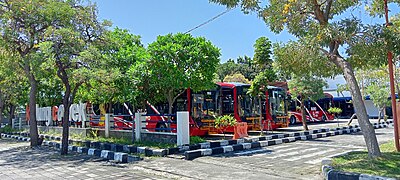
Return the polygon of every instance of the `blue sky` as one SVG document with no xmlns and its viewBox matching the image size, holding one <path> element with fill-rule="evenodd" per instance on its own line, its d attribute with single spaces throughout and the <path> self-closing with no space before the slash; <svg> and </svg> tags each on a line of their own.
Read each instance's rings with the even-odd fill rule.
<svg viewBox="0 0 400 180">
<path fill-rule="evenodd" d="M 131 33 L 142 36 L 142 42 L 146 45 L 156 40 L 157 36 L 172 33 L 185 32 L 193 28 L 226 10 L 224 6 L 211 3 L 206 0 L 132 0 L 92 0 L 97 4 L 100 18 L 113 21 L 113 26 L 128 29 Z M 256 39 L 263 36 L 267 37 L 273 42 L 285 42 L 296 39 L 285 31 L 279 34 L 272 33 L 262 20 L 257 17 L 256 14 L 245 14 L 238 8 L 232 10 L 210 23 L 191 32 L 192 35 L 205 37 L 222 50 L 221 62 L 224 62 L 230 58 L 235 59 L 240 56 L 246 55 L 252 57 L 254 53 L 253 45 Z M 384 23 L 383 18 L 369 18 L 364 10 L 364 7 L 359 7 L 341 15 L 337 18 L 343 18 L 353 16 L 360 18 L 366 23 Z M 343 77 L 339 76 L 332 79 L 328 79 L 329 89 L 335 89 L 337 84 L 345 84 Z M 399 13 L 398 6 L 392 5 L 388 7 L 394 12 L 390 14 Z"/>
<path fill-rule="evenodd" d="M 185 32 L 191 29 L 226 10 L 225 7 L 215 4 L 209 3 L 208 0 L 175 0 L 144 0 L 140 1 L 136 0 L 116 0 L 112 1 L 106 0 L 94 0 L 98 6 L 100 18 L 111 20 L 114 26 L 130 30 L 134 34 L 142 36 L 142 42 L 146 45 L 156 40 L 157 35 L 164 35 L 170 33 Z M 204 26 L 191 32 L 193 36 L 202 36 L 209 40 L 215 45 L 221 49 L 222 56 L 220 61 L 225 61 L 230 58 L 236 59 L 237 57 L 246 55 L 252 57 L 254 53 L 253 45 L 256 39 L 262 36 L 266 36 L 273 42 L 281 41 L 285 42 L 294 37 L 287 33 L 275 34 L 270 32 L 265 23 L 254 14 L 250 14 L 246 15 L 241 12 L 239 7 L 230 11 L 219 18 Z"/>
<path fill-rule="evenodd" d="M 140 0 L 93 0 L 98 6 L 100 18 L 111 20 L 114 26 L 130 30 L 134 34 L 142 36 L 142 42 L 146 45 L 156 40 L 157 35 L 164 35 L 170 33 L 185 32 L 208 20 L 227 9 L 223 6 L 211 3 L 206 0 Z M 210 23 L 191 32 L 195 36 L 202 36 L 209 40 L 215 45 L 221 49 L 222 56 L 220 61 L 225 62 L 228 58 L 236 59 L 237 57 L 246 55 L 252 57 L 254 53 L 253 45 L 256 39 L 263 36 L 267 37 L 273 42 L 286 42 L 291 39 L 296 39 L 285 31 L 279 34 L 272 33 L 262 20 L 257 17 L 256 14 L 245 14 L 240 11 L 240 7 L 232 10 Z M 368 23 L 375 22 L 384 23 L 383 19 L 373 18 L 367 17 L 362 7 L 341 15 L 339 18 L 348 17 L 351 15 L 362 18 L 364 22 Z M 398 13 L 397 5 L 388 7 Z"/>
</svg>

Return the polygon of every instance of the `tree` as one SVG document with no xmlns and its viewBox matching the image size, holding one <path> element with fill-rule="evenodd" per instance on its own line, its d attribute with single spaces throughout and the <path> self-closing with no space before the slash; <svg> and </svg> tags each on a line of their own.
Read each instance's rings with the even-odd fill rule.
<svg viewBox="0 0 400 180">
<path fill-rule="evenodd" d="M 268 38 L 264 37 L 259 37 L 256 41 L 254 45 L 255 50 L 253 51 L 255 52 L 253 60 L 257 65 L 262 67 L 261 70 L 254 79 L 251 84 L 251 86 L 249 90 L 250 94 L 255 95 L 263 95 L 265 91 L 267 88 L 268 84 L 277 80 L 277 76 L 274 70 L 273 69 L 273 61 L 271 56 L 272 52 L 272 50 L 271 52 L 272 47 L 271 43 Z"/>
<path fill-rule="evenodd" d="M 102 24 L 97 20 L 96 9 L 95 5 L 90 4 L 82 5 L 77 2 L 70 1 L 66 2 L 60 1 L 59 6 L 60 10 L 64 15 L 57 26 L 47 28 L 44 39 L 46 41 L 39 43 L 40 51 L 46 59 L 46 62 L 42 64 L 42 68 L 50 71 L 53 69 L 62 82 L 64 89 L 62 103 L 64 107 L 64 113 L 62 125 L 63 127 L 63 134 L 61 150 L 61 155 L 66 155 L 68 151 L 69 123 L 69 110 L 71 105 L 74 101 L 75 96 L 80 86 L 93 77 L 97 76 L 99 72 L 104 72 L 104 70 L 96 69 L 101 60 L 102 59 L 93 59 L 93 53 L 97 52 L 93 46 L 105 30 L 105 26 L 108 26 L 108 21 Z"/>
<path fill-rule="evenodd" d="M 391 105 L 391 103 L 389 99 L 387 98 L 390 96 L 390 92 L 388 87 L 383 87 L 376 84 L 373 84 L 367 87 L 367 92 L 370 96 L 370 97 L 374 104 L 378 109 L 379 110 L 378 117 L 378 122 L 380 122 L 382 113 L 383 112 L 384 119 L 386 120 L 386 107 Z"/>
<path fill-rule="evenodd" d="M 238 66 L 233 59 L 229 59 L 224 63 L 219 64 L 217 69 L 217 73 L 221 80 L 223 80 L 226 76 L 231 75 L 235 73 L 239 72 L 239 68 Z"/>
<path fill-rule="evenodd" d="M 66 2 L 59 0 L 0 0 L 0 30 L 2 35 L 1 37 L 8 46 L 10 50 L 16 53 L 21 57 L 17 59 L 18 61 L 19 67 L 23 69 L 30 85 L 29 100 L 30 116 L 30 126 L 31 146 L 38 146 L 38 134 L 36 116 L 36 108 L 38 84 L 37 75 L 41 72 L 39 68 L 43 62 L 42 58 L 36 54 L 39 49 L 38 45 L 45 40 L 46 32 L 48 28 L 58 27 L 60 23 L 64 23 L 65 17 L 70 15 L 70 12 L 65 7 Z"/>
<path fill-rule="evenodd" d="M 305 103 L 308 99 L 309 100 L 315 101 L 323 97 L 324 97 L 323 88 L 327 86 L 327 85 L 326 81 L 320 78 L 310 75 L 304 75 L 300 77 L 294 76 L 292 80 L 288 82 L 289 88 L 289 90 L 292 95 L 292 97 L 300 102 L 300 107 L 302 115 L 302 122 L 304 130 L 308 130 L 308 127 L 306 121 L 307 121 L 305 107 Z"/>
<path fill-rule="evenodd" d="M 278 33 L 285 29 L 298 38 L 298 44 L 308 46 L 312 51 L 323 53 L 325 56 L 323 60 L 334 65 L 340 69 L 349 85 L 354 105 L 357 110 L 357 114 L 367 148 L 370 157 L 376 157 L 381 155 L 373 126 L 369 121 L 358 84 L 354 74 L 353 67 L 357 64 L 364 64 L 361 62 L 367 62 L 370 64 L 381 64 L 385 62 L 381 61 L 386 54 L 375 54 L 378 50 L 373 51 L 372 48 L 365 49 L 353 48 L 357 45 L 363 44 L 369 47 L 381 47 L 377 49 L 394 48 L 390 43 L 384 44 L 385 40 L 380 36 L 374 36 L 374 34 L 382 34 L 381 31 L 373 31 L 377 29 L 382 29 L 382 25 L 377 25 L 373 27 L 362 24 L 361 20 L 355 17 L 351 17 L 340 19 L 339 16 L 351 9 L 363 5 L 363 2 L 373 2 L 365 5 L 379 8 L 370 10 L 378 15 L 382 15 L 383 7 L 383 1 L 360 1 L 348 0 L 338 1 L 328 0 L 324 1 L 312 0 L 290 0 L 286 1 L 270 0 L 266 3 L 254 0 L 231 1 L 221 0 L 209 0 L 213 2 L 231 7 L 241 6 L 244 12 L 255 11 L 268 25 L 273 32 Z M 366 50 L 371 50 L 368 59 L 363 58 L 365 54 Z M 341 55 L 341 49 L 346 49 L 346 56 Z M 378 56 L 381 58 L 372 58 Z M 370 32 L 374 32 L 372 36 Z M 294 53 L 289 51 L 288 53 Z"/>
<path fill-rule="evenodd" d="M 250 57 L 246 56 L 239 56 L 236 60 L 230 59 L 226 62 L 219 65 L 217 73 L 223 80 L 226 76 L 236 74 L 242 74 L 247 80 L 252 81 L 258 73 L 262 71 L 262 69 L 258 67 L 256 63 Z"/>
<path fill-rule="evenodd" d="M 225 76 L 225 79 L 224 77 L 223 82 L 239 82 L 247 84 L 251 83 L 250 82 L 249 80 L 245 78 L 245 76 L 239 73 L 235 73 L 235 74 Z"/>
<path fill-rule="evenodd" d="M 390 96 L 390 92 L 388 82 L 389 82 L 388 75 L 387 67 L 386 66 L 382 66 L 382 67 L 371 70 L 366 75 L 366 79 L 368 82 L 366 89 L 366 94 L 369 94 L 371 99 L 376 107 L 377 107 L 379 111 L 378 118 L 379 123 L 381 119 L 382 111 L 384 118 L 386 115 L 386 107 L 391 105 L 391 101 L 387 98 Z"/>
<path fill-rule="evenodd" d="M 268 87 L 269 83 L 271 83 L 277 80 L 276 72 L 273 69 L 273 61 L 271 55 L 272 51 L 271 50 L 272 46 L 271 43 L 268 38 L 264 37 L 259 37 L 256 41 L 254 45 L 255 51 L 253 59 L 254 63 L 259 66 L 261 71 L 258 73 L 252 82 L 248 93 L 255 97 L 258 97 L 258 101 L 260 109 L 260 112 L 262 112 L 262 100 L 261 102 L 262 97 L 268 98 L 269 97 L 265 97 L 265 92 L 268 91 Z M 264 122 L 266 121 L 262 121 L 262 113 L 260 113 L 260 122 Z"/>
<path fill-rule="evenodd" d="M 255 63 L 262 67 L 262 69 L 272 68 L 272 65 L 273 61 L 271 56 L 272 52 L 271 50 L 272 48 L 272 44 L 270 40 L 266 37 L 261 37 L 257 39 L 254 45 L 254 55 L 253 59 Z"/>
<path fill-rule="evenodd" d="M 8 111 L 8 124 L 11 125 L 14 114 L 17 107 L 22 105 L 23 107 L 27 101 L 25 99 L 27 95 L 27 82 L 25 77 L 19 74 L 23 74 L 23 71 L 17 67 L 16 61 L 14 59 L 20 57 L 16 54 L 11 53 L 13 52 L 8 51 L 6 47 L 2 46 L 0 48 L 0 122 L 3 122 L 3 115 L 5 115 L 5 112 Z"/>
<path fill-rule="evenodd" d="M 133 82 L 133 80 L 128 72 L 131 67 L 134 66 L 137 61 L 143 61 L 143 59 L 147 58 L 147 52 L 140 40 L 140 36 L 134 35 L 123 29 L 116 28 L 112 31 L 108 31 L 104 33 L 103 38 L 105 43 L 98 44 L 98 48 L 102 57 L 98 57 L 104 60 L 105 64 L 101 67 L 109 70 L 109 75 L 99 79 L 93 79 L 80 90 L 80 97 L 93 103 L 112 103 L 119 102 L 121 103 L 130 102 L 137 105 L 134 91 L 136 93 L 136 87 Z"/>
<path fill-rule="evenodd" d="M 178 96 L 184 92 L 187 88 L 191 88 L 194 91 L 201 91 L 213 87 L 214 73 L 218 64 L 220 55 L 220 50 L 204 38 L 200 37 L 194 37 L 188 34 L 170 34 L 163 36 L 158 36 L 157 40 L 148 46 L 148 51 L 151 57 L 146 62 L 141 64 L 146 66 L 147 70 L 141 72 L 148 72 L 138 77 L 149 76 L 148 78 L 143 78 L 144 80 L 148 80 L 147 92 L 155 92 L 155 100 L 162 101 L 167 100 L 169 105 L 169 114 L 172 114 L 172 106 Z"/>
</svg>

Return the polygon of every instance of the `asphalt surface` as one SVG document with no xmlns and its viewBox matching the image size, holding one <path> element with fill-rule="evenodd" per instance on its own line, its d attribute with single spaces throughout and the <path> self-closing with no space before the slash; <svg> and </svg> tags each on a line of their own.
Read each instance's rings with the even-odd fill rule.
<svg viewBox="0 0 400 180">
<path fill-rule="evenodd" d="M 29 148 L 27 142 L 18 142 L 14 140 L 0 139 L 0 180 L 15 179 L 323 179 L 320 174 L 321 160 L 325 157 L 332 156 L 350 151 L 359 150 L 365 150 L 364 140 L 361 133 L 354 134 L 347 134 L 305 141 L 299 141 L 256 149 L 213 156 L 202 157 L 191 161 L 184 160 L 179 156 L 171 156 L 162 158 L 158 157 L 154 157 L 146 158 L 142 161 L 130 164 L 120 164 L 78 154 L 73 154 L 66 156 L 59 156 L 57 151 L 47 147 Z M 389 141 L 393 139 L 393 128 L 376 129 L 378 141 L 382 143 Z M 310 129 L 316 129 L 324 127 L 337 127 L 336 123 L 315 123 L 310 125 Z M 301 125 L 296 126 L 279 131 L 279 133 L 291 132 L 301 130 Z M 341 120 L 340 126 L 346 124 L 348 120 Z M 357 120 L 352 122 L 357 125 Z"/>
</svg>

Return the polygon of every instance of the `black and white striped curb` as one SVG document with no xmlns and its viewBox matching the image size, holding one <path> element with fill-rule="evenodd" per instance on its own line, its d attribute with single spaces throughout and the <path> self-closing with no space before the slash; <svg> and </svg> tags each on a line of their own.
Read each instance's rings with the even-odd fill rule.
<svg viewBox="0 0 400 180">
<path fill-rule="evenodd" d="M 294 140 L 293 137 L 299 136 L 303 136 L 324 132 L 329 132 L 330 130 L 329 128 L 325 128 L 323 129 L 318 129 L 307 131 L 290 133 L 282 134 L 277 134 L 265 136 L 256 137 L 239 139 L 235 140 L 226 140 L 207 142 L 186 146 L 182 146 L 179 150 L 180 152 L 184 152 L 186 151 L 202 149 L 215 148 L 222 147 L 230 145 L 234 145 L 239 144 L 256 142 L 260 141 L 264 141 L 277 139 L 281 139 L 285 143 L 290 142 Z"/>
<path fill-rule="evenodd" d="M 199 157 L 206 156 L 215 155 L 219 154 L 245 150 L 264 147 L 274 145 L 293 142 L 299 140 L 308 140 L 326 137 L 340 135 L 345 134 L 349 134 L 361 131 L 361 128 L 357 125 L 353 126 L 350 126 L 333 129 L 332 131 L 328 131 L 331 129 L 325 129 L 324 132 L 318 130 L 312 132 L 320 132 L 322 133 L 312 134 L 302 133 L 298 134 L 294 133 L 292 136 L 286 137 L 279 139 L 274 139 L 270 140 L 266 139 L 264 140 L 256 139 L 252 142 L 246 142 L 238 144 L 221 146 L 222 147 L 213 147 L 215 148 L 204 146 L 204 148 L 195 150 L 191 150 L 184 152 L 185 160 L 192 160 Z M 389 127 L 387 126 L 393 122 L 383 122 L 379 123 L 373 123 L 374 128 L 380 128 Z"/>
<path fill-rule="evenodd" d="M 175 154 L 179 152 L 179 148 L 157 149 L 153 149 L 146 147 L 141 147 L 130 145 L 125 145 L 109 143 L 100 142 L 94 141 L 90 141 L 69 139 L 69 144 L 74 144 L 87 148 L 93 148 L 103 150 L 107 150 L 115 152 L 122 152 L 131 154 L 132 153 L 136 153 L 143 154 L 146 156 L 161 156 L 163 157 L 170 154 Z M 61 140 L 63 139 L 60 137 L 42 134 L 39 136 L 42 137 L 48 140 L 62 141 Z M 28 133 L 17 132 L 12 134 L 17 134 L 23 136 L 29 136 L 29 133 Z"/>
<path fill-rule="evenodd" d="M 345 179 L 348 180 L 396 180 L 395 178 L 391 178 L 379 176 L 364 174 L 349 172 L 340 171 L 333 169 L 331 166 L 325 165 L 323 166 L 322 167 L 322 173 L 323 175 L 326 180 L 341 180 Z"/>
<path fill-rule="evenodd" d="M 5 138 L 10 138 L 15 139 L 21 141 L 30 141 L 30 138 L 23 137 L 9 134 L 2 133 L 1 136 Z"/>
<path fill-rule="evenodd" d="M 142 158 L 135 156 L 130 155 L 127 153 L 120 152 L 116 152 L 109 150 L 103 150 L 92 148 L 83 147 L 75 146 L 68 146 L 68 150 L 72 152 L 75 152 L 98 157 L 119 162 L 124 163 L 132 162 L 142 160 Z M 61 147 L 61 143 L 50 141 L 43 141 L 43 145 L 49 146 L 58 149 L 62 148 Z M 21 137 L 21 136 L 3 134 L 0 136 L 8 138 L 12 138 L 23 141 L 30 141 L 30 138 Z"/>
<path fill-rule="evenodd" d="M 344 153 L 333 156 L 328 157 L 323 159 L 321 163 L 322 165 L 322 174 L 325 180 L 341 180 L 345 179 L 352 180 L 395 180 L 395 178 L 391 178 L 379 176 L 357 173 L 340 171 L 336 170 L 331 166 L 332 164 L 332 158 L 343 156 L 353 151 L 349 151 Z"/>
</svg>

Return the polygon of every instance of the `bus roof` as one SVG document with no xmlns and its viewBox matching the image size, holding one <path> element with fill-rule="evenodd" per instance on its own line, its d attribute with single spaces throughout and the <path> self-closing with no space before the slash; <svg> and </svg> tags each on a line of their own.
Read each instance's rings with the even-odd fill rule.
<svg viewBox="0 0 400 180">
<path fill-rule="evenodd" d="M 239 82 L 218 82 L 217 84 L 222 87 L 227 87 L 231 88 L 245 86 L 250 86 L 250 84 L 241 83 Z"/>
</svg>

